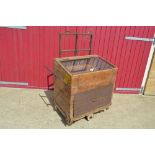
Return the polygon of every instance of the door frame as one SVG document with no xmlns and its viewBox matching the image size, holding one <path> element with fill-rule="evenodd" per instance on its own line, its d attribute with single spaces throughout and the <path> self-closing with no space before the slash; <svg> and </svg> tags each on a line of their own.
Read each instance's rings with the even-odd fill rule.
<svg viewBox="0 0 155 155">
<path fill-rule="evenodd" d="M 143 95 L 144 95 L 144 92 L 146 84 L 148 78 L 151 65 L 151 64 L 153 57 L 155 49 L 155 33 L 154 35 L 154 41 L 152 43 L 150 50 L 149 55 L 146 66 L 143 78 L 141 86 L 141 90 L 140 94 Z"/>
</svg>

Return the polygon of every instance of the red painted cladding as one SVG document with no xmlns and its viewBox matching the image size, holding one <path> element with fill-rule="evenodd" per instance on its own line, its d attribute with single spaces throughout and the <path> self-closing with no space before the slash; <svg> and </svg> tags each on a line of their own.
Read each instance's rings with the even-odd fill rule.
<svg viewBox="0 0 155 155">
<path fill-rule="evenodd" d="M 5 28 L 0 28 L 0 81 L 19 82 L 27 82 L 30 84 L 24 87 L 35 88 L 47 88 L 53 81 L 53 77 L 51 74 L 53 70 L 53 62 L 54 58 L 59 57 L 58 51 L 59 49 L 59 32 L 71 31 L 74 32 L 93 32 L 93 46 L 94 54 L 97 54 L 105 58 L 110 61 L 118 67 L 118 75 L 116 81 L 116 87 L 121 88 L 140 88 L 144 73 L 150 49 L 152 43 L 148 42 L 138 41 L 125 40 L 125 36 L 130 36 L 145 37 L 152 38 L 155 31 L 155 27 L 143 26 L 90 26 L 73 27 L 67 26 L 46 26 L 48 27 L 40 26 L 28 26 L 26 30 Z M 73 35 L 73 37 L 63 37 L 63 49 L 74 49 L 74 43 L 75 39 Z M 87 48 L 89 37 L 79 37 L 79 48 Z M 71 52 L 63 55 L 64 56 L 72 56 Z M 79 55 L 86 54 L 86 52 L 83 52 Z"/>
</svg>

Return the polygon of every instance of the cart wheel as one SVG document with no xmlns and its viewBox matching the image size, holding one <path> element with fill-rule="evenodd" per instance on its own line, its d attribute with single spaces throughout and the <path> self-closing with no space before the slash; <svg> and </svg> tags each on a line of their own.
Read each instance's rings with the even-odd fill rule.
<svg viewBox="0 0 155 155">
<path fill-rule="evenodd" d="M 73 122 L 69 119 L 66 119 L 66 122 L 69 127 Z"/>
<path fill-rule="evenodd" d="M 93 114 L 86 116 L 87 121 L 88 121 L 93 118 Z"/>
<path fill-rule="evenodd" d="M 58 109 L 56 103 L 54 106 L 54 110 L 57 111 Z"/>
</svg>

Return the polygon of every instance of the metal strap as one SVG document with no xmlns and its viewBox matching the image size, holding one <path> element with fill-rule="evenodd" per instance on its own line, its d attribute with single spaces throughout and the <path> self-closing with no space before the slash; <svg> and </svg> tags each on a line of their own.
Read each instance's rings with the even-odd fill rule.
<svg viewBox="0 0 155 155">
<path fill-rule="evenodd" d="M 14 85 L 19 85 L 28 86 L 28 83 L 24 82 L 12 82 L 4 81 L 0 81 L 0 84 L 5 85 L 9 84 Z"/>
<path fill-rule="evenodd" d="M 149 42 L 154 42 L 155 40 L 155 38 L 146 38 L 138 37 L 126 36 L 125 39 L 130 40 L 144 41 Z"/>
<path fill-rule="evenodd" d="M 140 91 L 142 89 L 140 88 L 116 88 L 116 90 L 125 91 Z"/>
</svg>

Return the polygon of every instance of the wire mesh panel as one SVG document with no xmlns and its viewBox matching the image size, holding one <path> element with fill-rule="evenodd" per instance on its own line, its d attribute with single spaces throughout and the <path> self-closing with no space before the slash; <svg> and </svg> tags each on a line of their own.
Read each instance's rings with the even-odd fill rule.
<svg viewBox="0 0 155 155">
<path fill-rule="evenodd" d="M 92 72 L 102 70 L 112 69 L 113 67 L 113 66 L 103 59 L 102 59 L 99 57 L 90 57 L 92 58 L 88 58 L 82 59 L 61 61 L 61 62 L 66 69 L 73 74 L 77 74 L 81 73 Z"/>
</svg>

